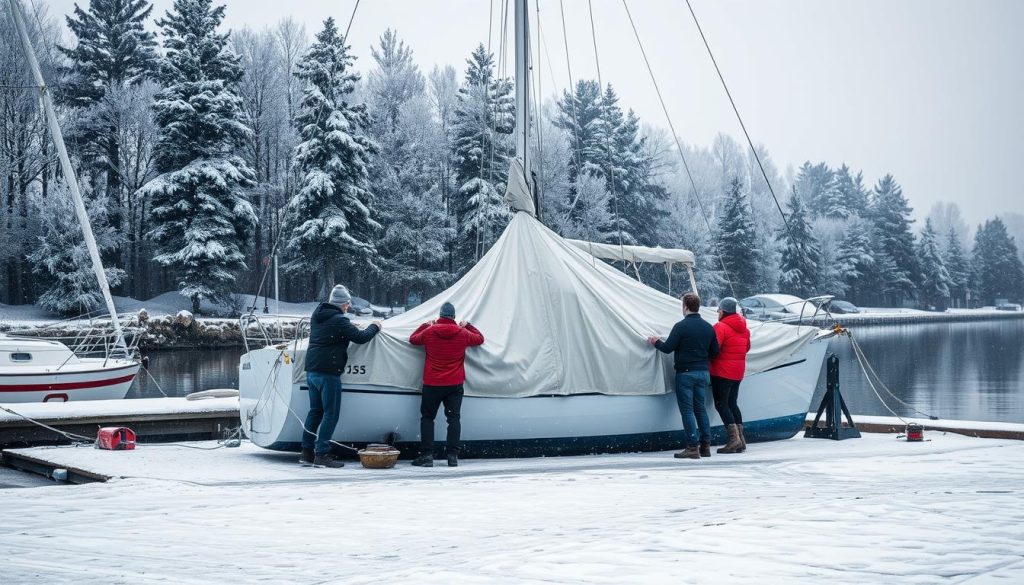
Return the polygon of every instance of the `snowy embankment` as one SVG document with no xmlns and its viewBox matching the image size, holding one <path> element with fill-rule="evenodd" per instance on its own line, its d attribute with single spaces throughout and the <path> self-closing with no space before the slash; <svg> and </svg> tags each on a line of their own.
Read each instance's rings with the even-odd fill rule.
<svg viewBox="0 0 1024 585">
<path fill-rule="evenodd" d="M 65 459 L 121 478 L 106 484 L 0 490 L 0 547 L 6 552 L 3 573 L 7 582 L 88 583 L 221 583 L 241 581 L 283 583 L 909 583 L 1024 582 L 1021 542 L 1024 537 L 1024 443 L 929 433 L 926 443 L 906 443 L 886 434 L 839 442 L 803 439 L 752 445 L 746 454 L 691 461 L 676 461 L 667 453 L 518 460 L 466 460 L 461 467 L 410 468 L 404 461 L 396 470 L 368 471 L 353 464 L 339 471 L 298 467 L 294 455 L 262 451 L 245 442 L 241 448 L 204 451 L 172 447 L 143 447 L 133 452 L 105 452 L 87 448 L 31 449 L 36 456 Z"/>
<path fill-rule="evenodd" d="M 175 292 L 168 292 L 146 301 L 123 297 L 114 297 L 116 306 L 124 322 L 138 323 L 140 314 L 145 316 L 142 323 L 143 335 L 139 345 L 143 350 L 178 348 L 237 348 L 243 345 L 238 315 L 254 301 L 252 295 L 235 294 L 237 307 L 202 304 L 204 314 L 227 316 L 221 317 L 192 316 L 191 301 Z M 0 332 L 56 338 L 72 338 L 97 326 L 97 320 L 81 319 L 58 319 L 35 306 L 29 305 L 12 306 L 0 304 Z M 296 325 L 301 319 L 307 318 L 319 303 L 279 303 L 280 316 L 263 314 L 263 297 L 259 298 L 255 315 L 275 338 L 283 336 L 293 338 Z M 402 308 L 371 306 L 377 316 L 400 312 Z M 270 311 L 278 310 L 277 304 L 272 299 L 267 304 Z M 379 317 L 366 316 L 353 317 L 354 320 L 371 320 Z M 256 326 L 250 324 L 250 334 L 257 335 Z"/>
<path fill-rule="evenodd" d="M 860 313 L 850 314 L 834 314 L 830 317 L 825 315 L 804 319 L 804 323 L 812 323 L 818 325 L 826 325 L 834 321 L 847 325 L 851 324 L 866 325 L 907 324 L 949 322 L 957 322 L 1024 318 L 1024 312 L 998 310 L 993 307 L 984 307 L 975 309 L 949 309 L 943 312 L 913 309 L 893 308 L 862 308 Z"/>
</svg>

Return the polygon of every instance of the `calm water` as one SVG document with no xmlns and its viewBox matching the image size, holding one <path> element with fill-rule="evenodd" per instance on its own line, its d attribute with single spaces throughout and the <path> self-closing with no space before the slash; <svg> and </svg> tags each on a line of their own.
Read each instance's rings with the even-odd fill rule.
<svg viewBox="0 0 1024 585">
<path fill-rule="evenodd" d="M 1002 421 L 1024 423 L 1024 320 L 858 327 L 854 331 L 868 357 L 881 377 L 895 394 L 921 411 L 944 418 Z M 182 396 L 194 391 L 216 388 L 237 388 L 239 350 L 175 350 L 150 352 L 150 374 L 169 396 Z M 835 339 L 829 348 L 840 357 L 841 390 L 853 414 L 889 414 L 874 396 L 859 370 L 847 339 Z M 161 396 L 152 380 L 142 374 L 130 393 L 129 398 Z M 824 390 L 824 373 L 812 404 L 815 408 Z M 893 402 L 892 407 L 902 415 L 914 415 L 906 408 Z"/>
</svg>

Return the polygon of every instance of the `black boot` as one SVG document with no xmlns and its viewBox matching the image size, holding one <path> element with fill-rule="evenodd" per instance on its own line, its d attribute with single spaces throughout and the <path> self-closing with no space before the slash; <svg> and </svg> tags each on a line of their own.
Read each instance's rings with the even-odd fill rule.
<svg viewBox="0 0 1024 585">
<path fill-rule="evenodd" d="M 338 460 L 328 452 L 327 454 L 316 454 L 313 461 L 313 467 L 339 468 L 344 467 L 344 463 Z"/>
<path fill-rule="evenodd" d="M 414 466 L 425 467 L 433 467 L 433 459 L 432 455 L 428 453 L 429 454 L 423 454 L 419 456 L 410 463 Z"/>
<path fill-rule="evenodd" d="M 710 442 L 701 442 L 699 446 L 699 453 L 700 457 L 711 457 Z"/>
<path fill-rule="evenodd" d="M 313 464 L 315 457 L 313 449 L 302 449 L 298 463 L 305 465 L 309 465 Z"/>
<path fill-rule="evenodd" d="M 457 453 L 449 453 L 447 456 L 447 462 L 449 467 L 458 467 L 458 457 Z"/>
</svg>

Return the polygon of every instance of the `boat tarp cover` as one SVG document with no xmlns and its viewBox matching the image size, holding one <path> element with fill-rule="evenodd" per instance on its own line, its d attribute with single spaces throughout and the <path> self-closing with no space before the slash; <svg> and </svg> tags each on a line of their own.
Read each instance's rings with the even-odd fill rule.
<svg viewBox="0 0 1024 585">
<path fill-rule="evenodd" d="M 343 383 L 419 391 L 425 350 L 408 342 L 409 336 L 422 323 L 437 318 L 441 305 L 447 300 L 456 306 L 458 320 L 469 320 L 484 334 L 485 344 L 466 350 L 466 393 L 471 396 L 518 397 L 596 393 L 618 395 L 662 394 L 673 390 L 672 355 L 658 352 L 647 341 L 648 335 L 667 336 L 673 325 L 682 318 L 680 300 L 652 289 L 568 243 L 527 213 L 516 213 L 497 242 L 467 274 L 448 289 L 411 310 L 385 321 L 383 331 L 366 345 L 349 345 L 349 371 L 342 376 Z M 752 345 L 747 364 L 747 375 L 781 365 L 820 332 L 817 328 L 772 323 L 752 323 Z M 295 382 L 302 382 L 305 340 L 288 345 L 295 360 Z M 713 322 L 717 313 L 704 308 L 701 315 Z"/>
</svg>

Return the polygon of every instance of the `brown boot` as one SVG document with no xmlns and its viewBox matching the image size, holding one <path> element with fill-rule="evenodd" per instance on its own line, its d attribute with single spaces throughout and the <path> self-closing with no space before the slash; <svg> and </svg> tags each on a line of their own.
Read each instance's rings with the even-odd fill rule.
<svg viewBox="0 0 1024 585">
<path fill-rule="evenodd" d="M 701 457 L 710 457 L 711 455 L 710 442 L 701 442 L 699 448 L 699 453 Z"/>
<path fill-rule="evenodd" d="M 740 442 L 741 446 L 738 452 L 744 452 L 747 446 L 745 438 L 743 431 L 743 424 L 737 424 L 738 437 Z"/>
<path fill-rule="evenodd" d="M 674 454 L 674 457 L 678 459 L 700 459 L 700 453 L 698 447 L 688 447 L 683 450 L 678 452 Z"/>
<path fill-rule="evenodd" d="M 730 424 L 726 428 L 729 438 L 727 444 L 717 449 L 717 453 L 722 454 L 730 454 L 743 452 L 742 451 L 743 446 L 739 436 L 738 425 Z"/>
</svg>

